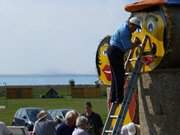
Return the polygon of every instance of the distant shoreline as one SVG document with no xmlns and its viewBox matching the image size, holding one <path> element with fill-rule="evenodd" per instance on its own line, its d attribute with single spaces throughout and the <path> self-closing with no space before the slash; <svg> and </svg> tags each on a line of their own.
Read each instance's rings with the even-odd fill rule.
<svg viewBox="0 0 180 135">
<path fill-rule="evenodd" d="M 0 76 L 97 76 L 97 74 L 0 74 Z"/>
<path fill-rule="evenodd" d="M 83 75 L 73 74 L 63 74 L 59 75 L 0 75 L 0 86 L 25 86 L 39 86 L 60 85 L 69 85 L 70 81 L 74 81 L 76 83 L 74 84 L 83 85 L 93 85 L 98 80 L 98 76 L 96 75 L 89 75 L 81 74 Z"/>
<path fill-rule="evenodd" d="M 52 84 L 48 85 L 5 85 L 7 86 L 3 85 L 0 85 L 0 88 L 4 88 L 15 87 L 23 87 L 21 88 L 26 87 L 66 87 L 71 85 L 69 84 Z M 75 84 L 75 86 L 83 86 L 90 87 L 88 86 L 92 87 L 90 86 L 96 86 L 96 84 Z"/>
</svg>

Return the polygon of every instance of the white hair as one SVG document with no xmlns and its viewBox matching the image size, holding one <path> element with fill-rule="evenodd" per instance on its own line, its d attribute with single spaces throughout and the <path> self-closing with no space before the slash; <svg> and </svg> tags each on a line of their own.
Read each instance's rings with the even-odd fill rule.
<svg viewBox="0 0 180 135">
<path fill-rule="evenodd" d="M 88 119 L 84 116 L 79 116 L 76 121 L 76 126 L 79 127 L 83 127 L 88 124 Z"/>
</svg>

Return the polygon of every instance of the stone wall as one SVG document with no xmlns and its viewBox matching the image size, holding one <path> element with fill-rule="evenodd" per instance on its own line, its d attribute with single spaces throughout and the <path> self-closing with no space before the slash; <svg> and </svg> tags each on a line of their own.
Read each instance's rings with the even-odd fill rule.
<svg viewBox="0 0 180 135">
<path fill-rule="evenodd" d="M 141 131 L 141 135 L 180 135 L 180 69 L 170 69 L 162 70 L 163 69 L 154 71 L 149 74 L 143 74 L 140 79 L 138 83 L 139 99 L 139 108 Z"/>
</svg>

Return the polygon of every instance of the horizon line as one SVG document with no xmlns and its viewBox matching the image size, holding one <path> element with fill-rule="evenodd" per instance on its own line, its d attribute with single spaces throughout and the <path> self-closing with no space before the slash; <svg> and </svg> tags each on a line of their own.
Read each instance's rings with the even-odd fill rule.
<svg viewBox="0 0 180 135">
<path fill-rule="evenodd" d="M 53 74 L 55 73 L 49 74 L 50 73 L 46 74 L 0 74 L 0 76 L 28 76 L 26 75 L 33 76 L 43 76 L 54 75 L 58 75 L 56 76 L 61 75 L 98 75 L 96 74 L 92 73 L 94 74 L 82 73 L 63 73 Z"/>
</svg>

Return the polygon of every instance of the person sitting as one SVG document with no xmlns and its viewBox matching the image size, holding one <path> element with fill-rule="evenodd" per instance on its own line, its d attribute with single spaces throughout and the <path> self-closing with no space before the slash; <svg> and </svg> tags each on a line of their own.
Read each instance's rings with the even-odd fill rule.
<svg viewBox="0 0 180 135">
<path fill-rule="evenodd" d="M 88 119 L 84 116 L 79 116 L 76 121 L 76 127 L 73 132 L 72 135 L 89 135 L 87 131 L 88 127 Z"/>
<path fill-rule="evenodd" d="M 67 112 L 65 116 L 65 121 L 62 123 L 58 125 L 57 124 L 56 130 L 56 134 L 59 135 L 72 135 L 73 130 L 74 132 L 76 120 L 79 114 L 75 111 L 73 110 L 68 112 Z"/>
</svg>

